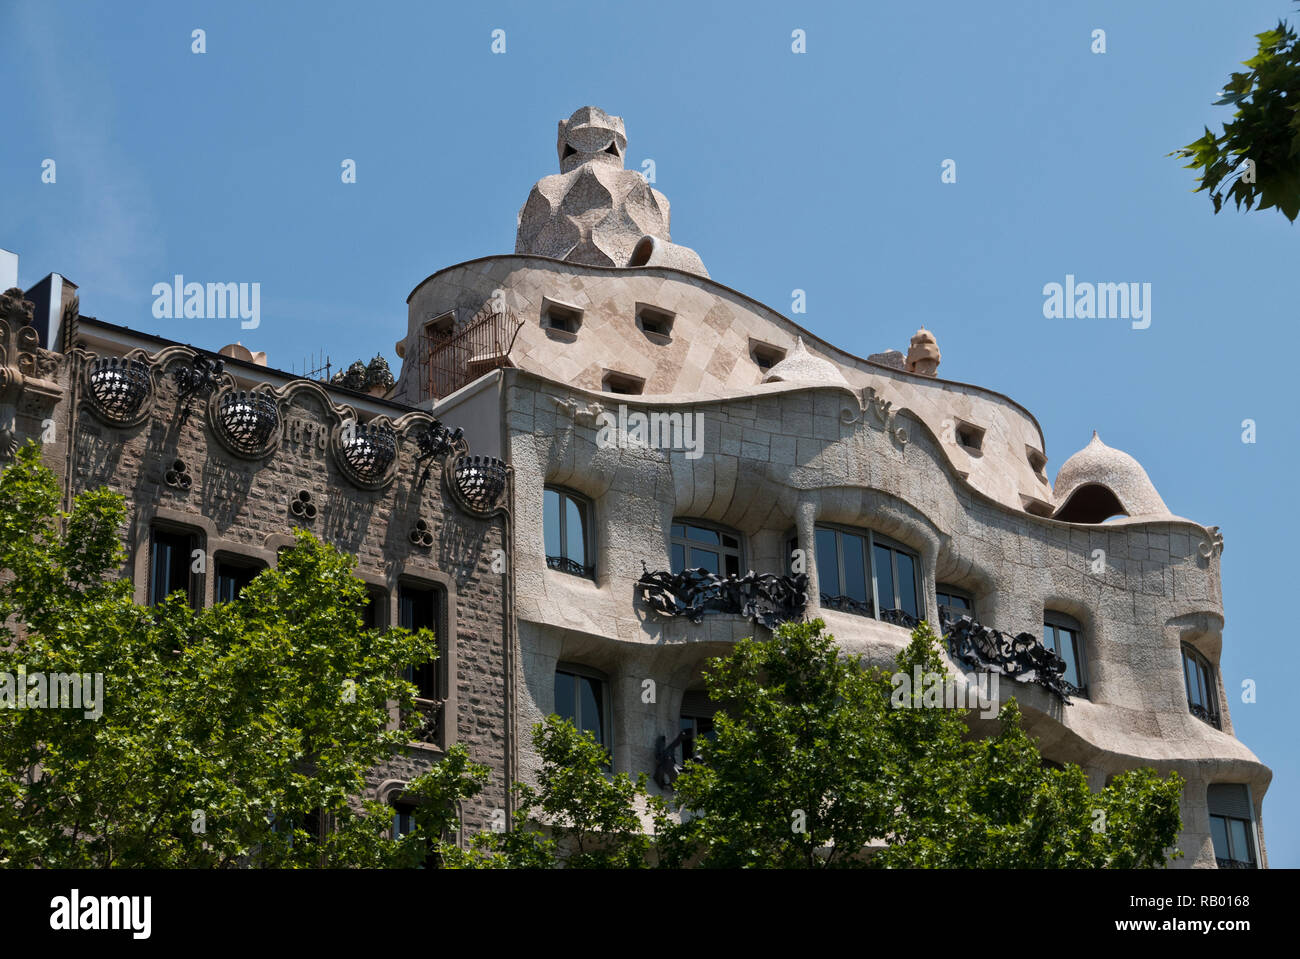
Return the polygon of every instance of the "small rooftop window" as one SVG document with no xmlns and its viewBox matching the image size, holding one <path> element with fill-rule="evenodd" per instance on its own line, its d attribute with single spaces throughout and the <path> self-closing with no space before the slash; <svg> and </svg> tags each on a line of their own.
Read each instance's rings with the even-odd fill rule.
<svg viewBox="0 0 1300 959">
<path fill-rule="evenodd" d="M 576 334 L 581 326 L 584 312 L 581 308 L 544 298 L 541 311 L 541 327 L 571 334 Z"/>
<path fill-rule="evenodd" d="M 786 357 L 785 350 L 767 343 L 751 339 L 750 354 L 756 365 L 765 373 Z"/>
<path fill-rule="evenodd" d="M 956 442 L 970 453 L 979 453 L 982 449 L 982 445 L 985 434 L 985 430 L 972 424 L 958 420 L 956 424 L 955 433 Z"/>
<path fill-rule="evenodd" d="M 636 322 L 638 326 L 644 333 L 665 338 L 670 338 L 675 317 L 675 313 L 648 304 L 638 303 L 636 307 Z"/>
<path fill-rule="evenodd" d="M 627 374 L 614 371 L 607 371 L 602 382 L 602 390 L 611 393 L 631 395 L 638 395 L 644 392 L 644 379 Z"/>
</svg>

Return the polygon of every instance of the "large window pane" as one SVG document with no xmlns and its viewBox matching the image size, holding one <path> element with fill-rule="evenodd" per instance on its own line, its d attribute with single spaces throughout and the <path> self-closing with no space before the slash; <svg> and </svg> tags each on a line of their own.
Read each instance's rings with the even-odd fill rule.
<svg viewBox="0 0 1300 959">
<path fill-rule="evenodd" d="M 703 568 L 715 574 L 719 573 L 719 561 L 718 554 L 711 551 L 694 548 L 690 549 L 691 560 L 689 565 L 693 568 Z"/>
<path fill-rule="evenodd" d="M 836 532 L 819 528 L 815 530 L 817 571 L 819 576 L 821 592 L 831 596 L 841 595 L 841 585 L 837 552 Z"/>
<path fill-rule="evenodd" d="M 1212 837 L 1215 854 L 1217 858 L 1232 859 L 1227 830 L 1227 822 L 1223 817 L 1211 816 Z"/>
<path fill-rule="evenodd" d="M 547 556 L 561 556 L 561 538 L 560 534 L 561 512 L 561 498 L 559 492 L 547 488 L 544 492 L 544 529 L 545 551 Z"/>
<path fill-rule="evenodd" d="M 1252 848 L 1248 835 L 1246 822 L 1239 819 L 1228 819 L 1233 858 L 1239 861 L 1253 861 Z"/>
<path fill-rule="evenodd" d="M 580 730 L 592 732 L 598 742 L 604 743 L 603 728 L 603 705 L 602 684 L 597 680 L 587 677 L 579 677 L 579 686 L 580 700 L 579 704 Z"/>
<path fill-rule="evenodd" d="M 720 543 L 720 537 L 718 532 L 714 530 L 695 526 L 688 525 L 686 528 L 686 537 L 699 542 L 708 544 L 717 545 Z"/>
<path fill-rule="evenodd" d="M 918 617 L 918 611 L 915 582 L 916 580 L 913 560 L 911 556 L 900 551 L 895 551 L 898 576 L 899 607 L 913 617 Z"/>
<path fill-rule="evenodd" d="M 680 573 L 686 568 L 685 555 L 685 547 L 679 544 L 673 544 L 671 548 L 671 554 L 672 572 L 676 573 Z"/>
<path fill-rule="evenodd" d="M 577 718 L 575 695 L 575 683 L 576 677 L 568 673 L 556 672 L 554 684 L 555 712 L 559 717 L 568 719 L 576 724 Z"/>
<path fill-rule="evenodd" d="M 577 564 L 586 565 L 586 549 L 585 545 L 586 531 L 582 506 L 571 497 L 565 497 L 566 505 L 566 557 Z"/>
<path fill-rule="evenodd" d="M 873 558 L 873 564 L 879 602 L 881 609 L 895 609 L 895 594 L 891 560 L 891 551 L 886 547 L 876 544 Z"/>
<path fill-rule="evenodd" d="M 865 603 L 870 601 L 871 595 L 865 557 L 866 540 L 855 535 L 840 532 L 841 549 L 844 566 L 844 594 L 854 600 Z"/>
</svg>

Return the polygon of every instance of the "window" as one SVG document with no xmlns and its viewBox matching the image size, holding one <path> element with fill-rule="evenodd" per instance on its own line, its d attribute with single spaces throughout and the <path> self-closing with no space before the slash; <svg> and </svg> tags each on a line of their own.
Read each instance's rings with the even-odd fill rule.
<svg viewBox="0 0 1300 959">
<path fill-rule="evenodd" d="M 1045 615 L 1044 632 L 1044 645 L 1053 651 L 1065 661 L 1066 667 L 1062 678 L 1077 690 L 1079 695 L 1086 696 L 1086 666 L 1083 655 L 1082 629 L 1079 623 L 1066 615 L 1049 610 Z"/>
<path fill-rule="evenodd" d="M 751 357 L 760 370 L 765 373 L 782 360 L 786 354 L 785 350 L 767 343 L 750 339 L 750 353 Z"/>
<path fill-rule="evenodd" d="M 683 737 L 680 748 L 682 762 L 695 759 L 699 752 L 698 745 L 703 738 L 712 741 L 716 738 L 713 718 L 718 706 L 708 699 L 707 693 L 700 691 L 689 691 L 684 694 L 679 723 L 679 731 L 691 733 Z"/>
<path fill-rule="evenodd" d="M 441 640 L 440 592 L 437 588 L 412 584 L 401 584 L 399 588 L 398 598 L 399 612 L 399 626 L 410 631 L 426 628 L 435 631 Z M 440 685 L 436 661 L 430 661 L 406 669 L 405 678 L 416 686 L 418 699 L 435 700 L 440 699 Z"/>
<path fill-rule="evenodd" d="M 1218 868 L 1258 868 L 1255 853 L 1253 818 L 1248 788 L 1243 784 L 1213 784 L 1208 787 L 1207 796 L 1213 845 Z"/>
<path fill-rule="evenodd" d="M 602 382 L 602 391 L 611 393 L 627 395 L 639 395 L 643 393 L 645 381 L 641 378 L 627 374 L 614 371 L 607 371 Z"/>
<path fill-rule="evenodd" d="M 214 602 L 219 603 L 233 602 L 237 600 L 245 587 L 266 567 L 262 564 L 254 561 L 235 558 L 218 557 L 215 564 L 215 587 Z"/>
<path fill-rule="evenodd" d="M 1184 643 L 1181 648 L 1189 711 L 1194 715 L 1217 728 L 1221 728 L 1217 702 L 1216 685 L 1212 668 L 1206 659 L 1198 651 Z"/>
<path fill-rule="evenodd" d="M 671 553 L 671 569 L 673 573 L 680 573 L 687 569 L 702 568 L 721 576 L 740 576 L 741 552 L 739 535 L 716 528 L 701 525 L 688 521 L 677 521 L 672 524 L 670 531 Z"/>
<path fill-rule="evenodd" d="M 202 589 L 202 575 L 193 571 L 193 553 L 200 548 L 201 538 L 197 532 L 155 528 L 151 530 L 148 605 L 159 605 L 171 592 L 184 591 L 191 607 L 198 609 L 201 605 Z"/>
<path fill-rule="evenodd" d="M 673 324 L 675 317 L 675 313 L 646 304 L 636 303 L 636 321 L 638 326 L 644 333 L 665 338 L 670 337 Z"/>
<path fill-rule="evenodd" d="M 430 340 L 436 342 L 447 338 L 454 332 L 456 315 L 454 310 L 442 314 L 429 320 L 424 327 L 426 337 Z"/>
<path fill-rule="evenodd" d="M 938 584 L 936 591 L 936 597 L 941 622 L 946 619 L 955 621 L 964 616 L 974 617 L 974 608 L 971 596 L 965 592 L 944 584 Z"/>
<path fill-rule="evenodd" d="M 831 527 L 818 526 L 815 530 L 816 563 L 820 582 L 820 599 L 823 606 L 869 616 L 903 625 L 920 618 L 917 583 L 918 562 L 915 555 L 900 545 L 871 531 L 853 531 Z"/>
<path fill-rule="evenodd" d="M 610 746 L 610 729 L 607 685 L 602 674 L 578 665 L 561 663 L 557 667 L 554 679 L 554 712 L 562 718 L 570 720 L 579 732 L 588 731 L 608 750 Z"/>
<path fill-rule="evenodd" d="M 958 420 L 955 426 L 955 438 L 957 443 L 971 453 L 976 453 L 980 452 L 985 434 L 985 430 L 967 422 Z"/>
<path fill-rule="evenodd" d="M 588 532 L 589 502 L 568 491 L 547 486 L 544 491 L 544 544 L 547 567 L 577 576 L 590 577 L 594 575 Z"/>
<path fill-rule="evenodd" d="M 544 297 L 541 313 L 541 324 L 543 328 L 570 334 L 576 334 L 581 326 L 584 312 L 581 308 L 557 302 Z"/>
<path fill-rule="evenodd" d="M 365 629 L 383 629 L 387 627 L 389 615 L 389 595 L 387 591 L 377 587 L 368 587 L 366 603 L 362 610 L 362 619 Z"/>
<path fill-rule="evenodd" d="M 393 821 L 391 829 L 391 835 L 394 840 L 400 840 L 416 831 L 416 805 L 410 802 L 399 798 L 390 799 L 390 804 L 393 810 Z M 436 855 L 431 844 L 426 836 L 425 843 L 426 851 L 423 861 L 415 868 L 436 868 L 438 864 Z"/>
</svg>

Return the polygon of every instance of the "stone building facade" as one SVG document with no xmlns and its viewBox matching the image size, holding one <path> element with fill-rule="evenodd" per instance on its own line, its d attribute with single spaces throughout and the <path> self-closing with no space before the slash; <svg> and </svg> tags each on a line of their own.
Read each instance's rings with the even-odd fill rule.
<svg viewBox="0 0 1300 959">
<path fill-rule="evenodd" d="M 418 284 L 407 299 L 407 328 L 394 347 L 404 364 L 391 388 L 358 364 L 345 384 L 323 384 L 273 371 L 231 346 L 224 371 L 185 424 L 178 369 L 198 369 L 194 350 L 65 312 L 57 351 L 22 329 L 21 296 L 7 299 L 0 428 L 28 437 L 54 419 L 46 459 L 68 478 L 69 492 L 105 483 L 128 495 L 137 598 L 147 601 L 148 536 L 157 524 L 196 531 L 218 555 L 268 564 L 297 522 L 353 553 L 395 622 L 404 581 L 434 586 L 444 597 L 443 738 L 426 749 L 431 762 L 453 735 L 494 770 L 491 790 L 464 818 L 471 830 L 511 803 L 504 783 L 535 773 L 529 730 L 554 711 L 601 737 L 620 772 L 653 772 L 664 791 L 714 715 L 700 679 L 703 662 L 786 617 L 822 617 L 842 647 L 888 667 L 920 619 L 947 635 L 952 672 L 995 672 L 999 701 L 1015 695 L 1047 761 L 1081 764 L 1095 789 L 1126 769 L 1148 766 L 1185 777 L 1179 866 L 1266 866 L 1260 807 L 1272 773 L 1235 735 L 1219 665 L 1224 625 L 1218 529 L 1172 514 L 1136 459 L 1093 438 L 1048 481 L 1043 429 L 1024 407 L 990 388 L 942 379 L 936 335 L 919 329 L 907 348 L 860 358 L 825 342 L 766 305 L 711 279 L 698 253 L 671 240 L 668 199 L 625 166 L 627 135 L 622 120 L 586 106 L 558 125 L 558 173 L 539 180 L 519 213 L 516 252 L 448 266 Z M 115 423 L 88 400 L 95 369 L 110 356 L 145 364 L 152 390 L 144 411 Z M 243 390 L 276 409 L 277 423 L 250 449 L 231 448 L 221 402 Z M 343 433 L 349 420 L 390 431 L 395 450 L 379 476 L 357 475 L 375 451 Z M 374 788 L 396 790 L 413 769 L 384 770 Z M 452 447 L 445 423 L 461 427 L 473 451 Z M 203 583 L 203 602 L 216 599 L 216 579 Z M 307 521 L 300 489 L 318 509 Z"/>
<path fill-rule="evenodd" d="M 509 591 L 502 560 L 508 547 L 504 465 L 470 454 L 469 445 L 423 412 L 371 395 L 269 369 L 237 345 L 215 357 L 176 343 L 78 315 L 74 306 L 51 331 L 31 326 L 31 304 L 12 289 L 0 305 L 0 367 L 3 373 L 0 413 L 10 407 L 5 453 L 26 437 L 44 439 L 44 461 L 64 478 L 68 501 L 82 490 L 106 487 L 123 494 L 129 511 L 125 543 L 137 603 L 148 604 L 179 588 L 199 607 L 233 599 L 259 569 L 275 565 L 279 548 L 291 545 L 297 526 L 357 557 L 356 575 L 369 585 L 371 625 L 430 626 L 439 638 L 439 659 L 414 675 L 425 720 L 420 740 L 371 775 L 371 795 L 401 806 L 403 785 L 459 741 L 492 772 L 489 788 L 462 809 L 462 838 L 489 827 L 509 806 L 509 668 L 512 628 L 505 601 Z M 203 574 L 184 572 L 194 549 L 204 552 Z M 41 348 L 43 338 L 59 349 Z"/>
<path fill-rule="evenodd" d="M 659 772 L 665 785 L 692 745 L 678 734 L 707 735 L 712 711 L 701 682 L 701 664 L 765 626 L 801 587 L 807 594 L 799 614 L 824 618 L 840 645 L 888 667 L 918 618 L 949 634 L 953 671 L 996 670 L 1001 699 L 1016 696 L 1047 760 L 1081 764 L 1095 789 L 1126 768 L 1148 766 L 1185 777 L 1179 866 L 1265 865 L 1260 805 L 1272 774 L 1235 736 L 1219 666 L 1224 622 L 1219 575 L 1223 544 L 1217 529 L 1172 514 L 1137 461 L 1096 438 L 1063 464 L 1052 488 L 1041 426 L 1019 403 L 988 388 L 941 379 L 939 345 L 930 331 L 917 331 L 907 349 L 858 358 L 816 337 L 773 309 L 711 279 L 695 251 L 671 243 L 667 200 L 622 166 L 627 140 L 622 120 L 585 107 L 559 126 L 560 175 L 541 179 L 520 212 L 517 251 L 447 267 L 412 291 L 394 399 L 476 427 L 488 453 L 511 462 L 520 672 L 516 742 L 544 715 L 558 710 L 605 739 L 617 770 Z M 806 557 L 806 581 L 795 580 L 791 557 Z M 757 613 L 736 597 L 762 596 Z"/>
</svg>

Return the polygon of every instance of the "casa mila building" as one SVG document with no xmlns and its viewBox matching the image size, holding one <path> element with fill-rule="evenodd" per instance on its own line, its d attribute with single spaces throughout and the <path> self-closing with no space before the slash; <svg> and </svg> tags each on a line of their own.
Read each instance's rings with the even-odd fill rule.
<svg viewBox="0 0 1300 959">
<path fill-rule="evenodd" d="M 215 356 L 78 315 L 62 277 L 4 300 L 6 356 L 19 358 L 0 395 L 11 437 L 35 436 L 48 417 L 64 425 L 45 452 L 74 490 L 108 483 L 132 499 L 131 568 L 142 603 L 158 590 L 158 546 L 172 536 L 205 537 L 235 570 L 269 564 L 296 523 L 359 556 L 359 574 L 373 587 L 375 622 L 435 625 L 444 657 L 417 678 L 428 713 L 425 762 L 457 740 L 493 770 L 493 787 L 463 818 L 472 832 L 512 802 L 504 783 L 536 773 L 529 731 L 551 712 L 570 718 L 609 747 L 615 771 L 652 773 L 665 793 L 715 715 L 701 676 L 706 661 L 788 619 L 822 618 L 842 648 L 888 668 L 922 619 L 944 635 L 952 673 L 996 672 L 999 701 L 1015 696 L 1047 762 L 1080 764 L 1095 790 L 1135 766 L 1184 777 L 1179 867 L 1260 868 L 1267 864 L 1260 807 L 1272 773 L 1235 735 L 1219 667 L 1223 630 L 1218 529 L 1172 514 L 1138 461 L 1094 437 L 1048 480 L 1044 433 L 1030 412 L 993 389 L 941 379 L 937 338 L 919 329 L 907 347 L 857 358 L 709 275 L 700 254 L 671 240 L 668 199 L 625 165 L 627 140 L 622 119 L 585 106 L 557 126 L 559 172 L 537 181 L 519 213 L 515 251 L 442 268 L 411 291 L 395 383 L 381 360 L 328 384 L 278 372 L 237 344 Z M 379 772 L 373 789 L 397 805 L 414 760 Z M 190 585 L 200 603 L 236 593 L 239 575 L 207 581 Z"/>
</svg>

